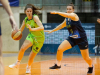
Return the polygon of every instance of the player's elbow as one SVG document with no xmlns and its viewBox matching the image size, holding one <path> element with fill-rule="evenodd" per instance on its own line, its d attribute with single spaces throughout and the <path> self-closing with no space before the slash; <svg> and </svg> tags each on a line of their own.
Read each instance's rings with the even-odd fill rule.
<svg viewBox="0 0 100 75">
<path fill-rule="evenodd" d="M 41 26 L 41 30 L 44 30 L 44 28 L 45 27 Z"/>
</svg>

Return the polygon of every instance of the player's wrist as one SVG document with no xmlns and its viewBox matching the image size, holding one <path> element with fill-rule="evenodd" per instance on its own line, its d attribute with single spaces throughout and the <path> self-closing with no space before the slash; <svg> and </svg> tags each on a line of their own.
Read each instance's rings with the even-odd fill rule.
<svg viewBox="0 0 100 75">
<path fill-rule="evenodd" d="M 30 32 L 31 31 L 35 31 L 34 28 L 29 27 Z"/>
<path fill-rule="evenodd" d="M 20 29 L 17 30 L 22 32 L 22 30 Z"/>
<path fill-rule="evenodd" d="M 9 15 L 10 22 L 12 26 L 13 30 L 16 29 L 18 29 L 15 21 L 13 15 L 11 15 L 10 17 Z"/>
<path fill-rule="evenodd" d="M 13 15 L 9 15 L 9 18 L 13 18 Z"/>
<path fill-rule="evenodd" d="M 54 30 L 52 30 L 51 33 L 56 31 Z"/>
</svg>

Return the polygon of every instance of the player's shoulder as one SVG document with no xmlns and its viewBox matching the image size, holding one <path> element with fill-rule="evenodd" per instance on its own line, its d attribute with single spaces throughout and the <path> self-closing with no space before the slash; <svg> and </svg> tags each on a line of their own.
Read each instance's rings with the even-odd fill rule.
<svg viewBox="0 0 100 75">
<path fill-rule="evenodd" d="M 25 17 L 24 21 L 28 20 L 28 17 Z"/>
<path fill-rule="evenodd" d="M 71 13 L 71 15 L 75 16 L 79 16 L 75 13 Z"/>
<path fill-rule="evenodd" d="M 28 17 L 24 17 L 26 18 L 22 21 L 26 23 L 28 19 Z"/>
<path fill-rule="evenodd" d="M 75 13 L 70 13 L 74 16 L 73 20 L 76 21 L 80 20 L 79 19 L 78 15 Z"/>
<path fill-rule="evenodd" d="M 40 19 L 39 18 L 38 15 L 34 14 L 33 17 L 34 22 L 35 21 Z"/>
<path fill-rule="evenodd" d="M 33 17 L 34 18 L 38 18 L 38 15 L 34 14 Z"/>
</svg>

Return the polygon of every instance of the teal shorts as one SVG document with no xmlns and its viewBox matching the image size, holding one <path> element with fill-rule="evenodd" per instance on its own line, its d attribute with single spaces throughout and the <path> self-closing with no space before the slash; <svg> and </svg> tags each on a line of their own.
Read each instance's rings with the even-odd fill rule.
<svg viewBox="0 0 100 75">
<path fill-rule="evenodd" d="M 28 40 L 32 42 L 33 46 L 32 45 L 32 50 L 34 53 L 38 53 L 42 47 L 45 39 L 44 37 L 34 37 L 30 32 L 26 38 L 26 40 Z"/>
</svg>

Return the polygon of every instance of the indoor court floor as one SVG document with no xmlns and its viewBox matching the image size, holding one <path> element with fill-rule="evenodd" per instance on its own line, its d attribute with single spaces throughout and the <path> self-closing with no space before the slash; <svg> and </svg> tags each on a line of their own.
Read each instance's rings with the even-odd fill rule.
<svg viewBox="0 0 100 75">
<path fill-rule="evenodd" d="M 25 74 L 26 70 L 27 63 L 28 61 L 28 57 L 29 53 L 25 53 L 25 54 L 22 60 L 19 68 L 17 68 L 11 69 L 7 66 L 16 62 L 18 53 L 4 53 L 3 56 L 3 61 L 5 68 L 5 75 L 100 75 L 100 56 L 95 56 L 94 54 L 90 54 L 91 59 L 92 57 L 94 68 L 94 70 L 92 74 L 87 74 L 88 69 L 88 65 L 87 64 L 83 59 L 81 55 L 82 54 L 64 54 L 63 59 L 61 63 L 61 69 L 57 70 L 50 70 L 49 67 L 54 65 L 55 62 L 56 64 L 56 54 L 39 54 L 35 57 L 34 62 L 31 67 L 31 74 Z"/>
</svg>

